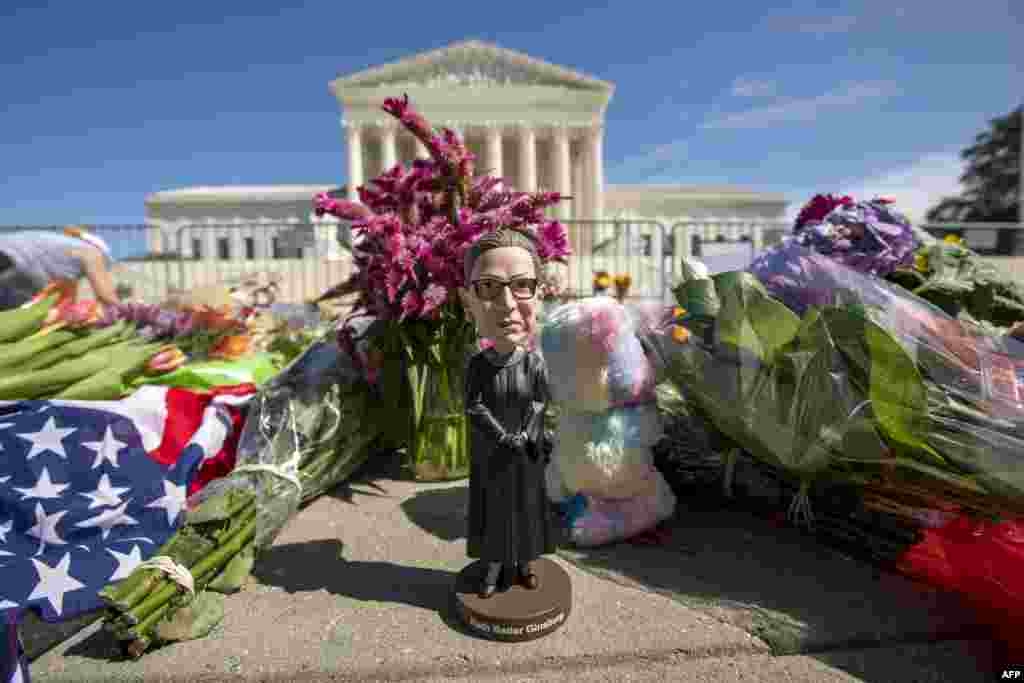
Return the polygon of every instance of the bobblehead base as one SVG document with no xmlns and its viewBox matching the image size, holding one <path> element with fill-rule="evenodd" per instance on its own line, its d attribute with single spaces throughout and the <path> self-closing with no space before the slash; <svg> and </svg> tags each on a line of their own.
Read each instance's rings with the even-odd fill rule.
<svg viewBox="0 0 1024 683">
<path fill-rule="evenodd" d="M 571 611 L 572 595 L 570 578 L 563 568 L 555 562 L 543 557 L 533 561 L 533 568 L 539 582 L 537 589 L 528 589 L 516 583 L 509 586 L 507 581 L 489 598 L 480 598 L 478 592 L 485 574 L 486 564 L 480 561 L 470 564 L 460 572 L 453 588 L 452 598 L 456 612 L 464 625 L 476 635 L 490 639 L 511 642 L 519 642 L 537 639 L 553 633 L 567 621 Z"/>
</svg>

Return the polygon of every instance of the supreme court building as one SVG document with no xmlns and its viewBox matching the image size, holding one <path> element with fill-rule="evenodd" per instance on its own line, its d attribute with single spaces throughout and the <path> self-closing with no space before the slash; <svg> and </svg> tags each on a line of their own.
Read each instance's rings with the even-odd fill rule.
<svg viewBox="0 0 1024 683">
<path fill-rule="evenodd" d="M 786 203 L 784 197 L 731 186 L 605 185 L 604 172 L 605 115 L 615 89 L 613 84 L 512 50 L 477 41 L 466 41 L 332 80 L 327 87 L 338 103 L 345 152 L 338 164 L 346 195 L 357 200 L 356 188 L 398 163 L 428 156 L 423 145 L 380 108 L 386 98 L 408 95 L 414 108 L 435 126 L 454 129 L 477 157 L 477 172 L 500 176 L 517 191 L 555 191 L 573 198 L 552 209 L 552 216 L 566 221 L 574 251 L 569 278 L 576 283 L 588 281 L 599 243 L 608 243 L 599 226 L 578 221 L 649 220 L 668 226 L 684 220 L 703 222 L 696 229 L 710 240 L 721 234 L 734 239 L 744 231 L 743 221 L 751 223 L 751 239 L 761 241 L 753 225 L 783 219 Z M 325 228 L 318 240 L 325 244 L 334 242 L 327 225 L 312 214 L 312 195 L 343 184 L 329 181 L 315 186 L 223 187 L 186 188 L 155 193 L 146 198 L 147 219 L 157 225 L 192 223 L 241 223 L 320 224 Z M 248 245 L 250 257 L 270 254 L 270 245 Z M 664 234 L 650 234 L 656 252 L 662 251 Z M 223 258 L 227 247 L 205 250 Z M 200 243 L 193 238 L 183 241 L 185 248 Z M 728 222 L 728 228 L 713 227 L 716 221 Z"/>
</svg>

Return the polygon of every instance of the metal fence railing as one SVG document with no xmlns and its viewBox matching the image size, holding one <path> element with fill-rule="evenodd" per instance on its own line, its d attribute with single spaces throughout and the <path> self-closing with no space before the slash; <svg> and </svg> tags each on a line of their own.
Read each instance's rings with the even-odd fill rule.
<svg viewBox="0 0 1024 683">
<path fill-rule="evenodd" d="M 117 283 L 134 298 L 154 302 L 185 295 L 198 288 L 218 284 L 233 287 L 246 287 L 258 296 L 292 304 L 311 299 L 350 276 L 352 265 L 344 226 L 335 222 L 261 222 L 179 224 L 171 227 L 148 225 L 83 225 L 109 242 L 118 263 L 114 272 Z M 776 242 L 792 229 L 788 221 L 684 220 L 671 223 L 646 219 L 565 220 L 574 257 L 570 259 L 568 290 L 579 297 L 592 295 L 594 274 L 602 270 L 612 275 L 628 273 L 631 277 L 630 299 L 668 300 L 669 291 L 679 276 L 682 257 L 698 256 L 714 267 L 716 263 L 745 267 L 759 250 Z M 987 256 L 1024 255 L 1024 224 L 924 224 L 919 227 L 940 238 L 949 234 L 960 235 L 971 248 Z M 27 230 L 61 230 L 63 226 L 17 226 L 0 226 L 0 233 Z"/>
<path fill-rule="evenodd" d="M 980 254 L 988 256 L 1017 256 L 1024 255 L 1024 223 L 927 223 L 919 225 L 921 229 L 940 239 L 948 235 L 955 235 L 964 240 L 966 246 Z"/>
</svg>

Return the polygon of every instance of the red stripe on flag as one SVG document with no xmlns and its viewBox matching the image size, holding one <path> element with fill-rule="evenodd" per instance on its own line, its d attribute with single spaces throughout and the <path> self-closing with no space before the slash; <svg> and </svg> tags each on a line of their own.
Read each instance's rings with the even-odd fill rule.
<svg viewBox="0 0 1024 683">
<path fill-rule="evenodd" d="M 206 484 L 215 479 L 223 477 L 230 473 L 236 465 L 237 449 L 244 423 L 242 411 L 234 406 L 228 406 L 227 410 L 231 418 L 231 430 L 220 451 L 215 455 L 203 461 L 193 479 L 188 484 L 187 495 L 191 496 L 203 488 Z"/>
<path fill-rule="evenodd" d="M 204 411 L 211 397 L 184 389 L 173 387 L 166 392 L 165 406 L 167 410 L 160 447 L 149 453 L 150 457 L 165 466 L 173 465 L 201 424 Z"/>
</svg>

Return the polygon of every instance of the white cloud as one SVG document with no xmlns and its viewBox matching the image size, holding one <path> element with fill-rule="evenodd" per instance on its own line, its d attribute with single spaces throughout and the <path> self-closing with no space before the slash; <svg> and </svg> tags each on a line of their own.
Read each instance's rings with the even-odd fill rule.
<svg viewBox="0 0 1024 683">
<path fill-rule="evenodd" d="M 813 97 L 792 99 L 771 105 L 755 107 L 745 111 L 728 114 L 720 118 L 709 121 L 700 126 L 704 129 L 738 129 L 761 128 L 783 123 L 812 121 L 827 110 L 854 107 L 869 101 L 888 97 L 899 92 L 898 86 L 895 82 L 881 81 L 870 81 L 853 83 L 834 91 Z"/>
<path fill-rule="evenodd" d="M 908 165 L 894 168 L 869 177 L 842 182 L 831 192 L 850 195 L 859 200 L 866 200 L 881 196 L 890 197 L 894 200 L 894 206 L 915 223 L 923 221 L 927 211 L 945 197 L 957 194 L 962 190 L 958 180 L 964 169 L 964 164 L 956 152 L 941 152 L 927 155 Z M 793 202 L 787 208 L 786 220 L 791 222 L 815 192 L 803 195 L 789 195 Z"/>
<path fill-rule="evenodd" d="M 731 87 L 731 94 L 740 97 L 760 97 L 773 96 L 776 92 L 776 85 L 773 81 L 753 80 L 742 78 L 737 78 L 733 83 Z"/>
</svg>

